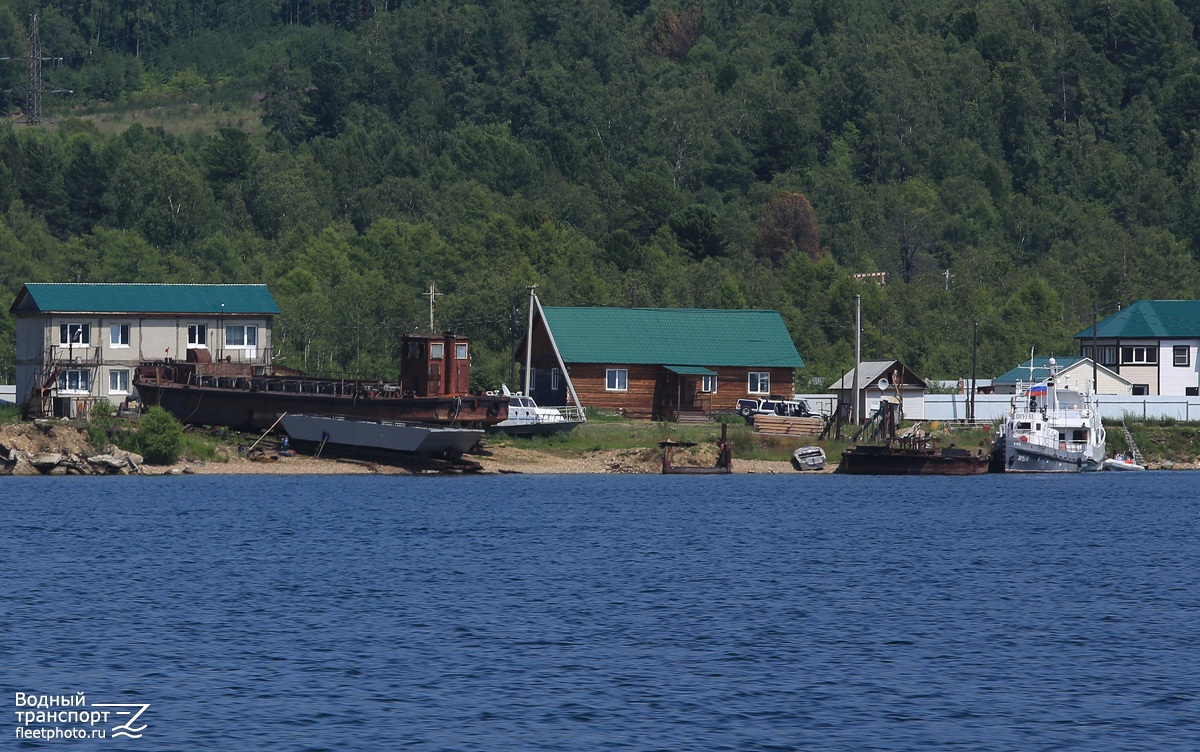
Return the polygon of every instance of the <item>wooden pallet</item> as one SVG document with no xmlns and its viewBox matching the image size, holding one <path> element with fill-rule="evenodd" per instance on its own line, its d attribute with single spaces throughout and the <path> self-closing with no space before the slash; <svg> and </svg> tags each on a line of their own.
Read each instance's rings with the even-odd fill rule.
<svg viewBox="0 0 1200 752">
<path fill-rule="evenodd" d="M 788 417 L 765 415 L 755 415 L 754 420 L 755 430 L 760 433 L 774 435 L 819 437 L 826 423 L 821 418 L 811 417 Z"/>
</svg>

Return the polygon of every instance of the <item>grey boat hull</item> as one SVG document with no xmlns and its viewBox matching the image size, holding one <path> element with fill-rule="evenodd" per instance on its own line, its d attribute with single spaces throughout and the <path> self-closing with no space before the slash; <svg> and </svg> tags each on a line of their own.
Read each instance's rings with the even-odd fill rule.
<svg viewBox="0 0 1200 752">
<path fill-rule="evenodd" d="M 362 419 L 343 416 L 299 414 L 287 414 L 279 422 L 292 440 L 309 444 L 333 444 L 345 448 L 376 452 L 383 451 L 419 455 L 456 457 L 471 449 L 483 434 L 483 430 L 414 424 L 395 421 Z"/>
<path fill-rule="evenodd" d="M 1102 462 L 1095 459 L 1082 452 L 1074 452 L 1047 447 L 1031 445 L 1009 440 L 1005 446 L 1004 472 L 1019 473 L 1069 473 L 1094 471 L 1102 468 Z"/>
</svg>

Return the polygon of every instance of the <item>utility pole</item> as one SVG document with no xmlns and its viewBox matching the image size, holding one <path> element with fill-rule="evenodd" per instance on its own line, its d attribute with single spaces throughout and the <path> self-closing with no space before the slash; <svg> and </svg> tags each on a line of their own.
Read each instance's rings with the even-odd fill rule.
<svg viewBox="0 0 1200 752">
<path fill-rule="evenodd" d="M 529 299 L 529 315 L 526 339 L 525 358 L 525 364 L 523 376 L 524 383 L 522 392 L 526 397 L 531 396 L 531 362 L 534 312 L 537 305 L 536 294 L 537 285 L 528 285 Z"/>
<path fill-rule="evenodd" d="M 977 389 L 977 361 L 978 339 L 978 319 L 973 322 L 973 341 L 972 364 L 971 385 L 970 389 L 968 421 L 972 424 L 975 422 L 975 408 Z"/>
<path fill-rule="evenodd" d="M 856 426 L 861 422 L 859 403 L 860 399 L 859 390 L 859 372 L 861 357 L 861 295 L 855 295 L 855 357 L 853 373 L 853 384 L 852 389 L 853 401 L 851 407 L 851 423 Z"/>
<path fill-rule="evenodd" d="M 436 283 L 431 281 L 429 284 L 429 288 L 428 292 L 421 294 L 429 298 L 430 322 L 430 334 L 436 334 L 434 315 L 435 307 L 435 299 L 445 293 L 437 292 Z"/>
<path fill-rule="evenodd" d="M 60 63 L 63 58 L 44 56 L 41 49 L 38 31 L 38 15 L 31 15 L 29 30 L 29 50 L 24 56 L 0 56 L 0 61 L 25 60 L 28 66 L 28 78 L 26 83 L 9 91 L 25 91 L 25 116 L 23 122 L 28 125 L 36 126 L 41 124 L 41 96 L 43 92 L 56 93 L 73 93 L 69 90 L 61 89 L 48 89 L 42 82 L 42 62 Z"/>
</svg>

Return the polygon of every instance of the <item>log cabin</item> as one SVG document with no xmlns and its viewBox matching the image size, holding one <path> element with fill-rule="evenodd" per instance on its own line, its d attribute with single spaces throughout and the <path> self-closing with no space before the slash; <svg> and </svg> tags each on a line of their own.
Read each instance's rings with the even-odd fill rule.
<svg viewBox="0 0 1200 752">
<path fill-rule="evenodd" d="M 632 418 L 681 421 L 710 419 L 714 412 L 733 412 L 738 399 L 780 393 L 792 396 L 795 370 L 804 365 L 780 314 L 773 310 L 732 310 L 577 307 L 544 307 L 535 302 L 529 333 L 516 352 L 523 368 L 529 342 L 529 391 L 539 405 L 564 405 L 571 401 L 572 388 L 582 406 L 616 411 Z"/>
</svg>

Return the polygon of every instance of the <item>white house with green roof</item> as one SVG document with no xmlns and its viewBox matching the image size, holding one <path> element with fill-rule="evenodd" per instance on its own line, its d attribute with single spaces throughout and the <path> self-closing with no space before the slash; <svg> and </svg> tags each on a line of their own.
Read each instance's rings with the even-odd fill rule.
<svg viewBox="0 0 1200 752">
<path fill-rule="evenodd" d="M 1133 395 L 1200 396 L 1200 301 L 1170 300 L 1141 300 L 1097 322 L 1094 333 L 1091 325 L 1076 335 L 1083 357 L 1092 357 L 1094 350 L 1098 363 L 1109 368 L 1131 383 Z"/>
<path fill-rule="evenodd" d="M 530 393 L 540 405 L 560 405 L 572 402 L 568 390 L 573 386 L 581 405 L 619 411 L 630 417 L 670 420 L 703 419 L 718 411 L 733 411 L 739 398 L 792 394 L 795 370 L 804 365 L 779 312 L 771 310 L 662 309 L 589 307 L 537 307 L 532 325 Z M 519 360 L 524 361 L 525 342 L 517 350 Z"/>
<path fill-rule="evenodd" d="M 272 323 L 279 309 L 266 285 L 26 283 L 9 309 L 16 319 L 16 399 L 29 413 L 62 416 L 85 415 L 92 402 L 103 398 L 117 405 L 133 395 L 133 371 L 140 362 L 173 359 L 209 363 L 269 365 L 272 357 Z"/>
<path fill-rule="evenodd" d="M 1130 381 L 1111 369 L 1098 364 L 1094 367 L 1096 385 L 1093 390 L 1093 363 L 1090 358 L 1078 356 L 1054 356 L 1058 384 L 1080 392 L 1092 392 L 1105 395 L 1132 395 L 1132 385 Z M 992 379 L 993 393 L 1011 395 L 1017 393 L 1019 385 L 1025 386 L 1042 381 L 1050 377 L 1050 356 L 1037 356 L 1003 374 Z"/>
</svg>

